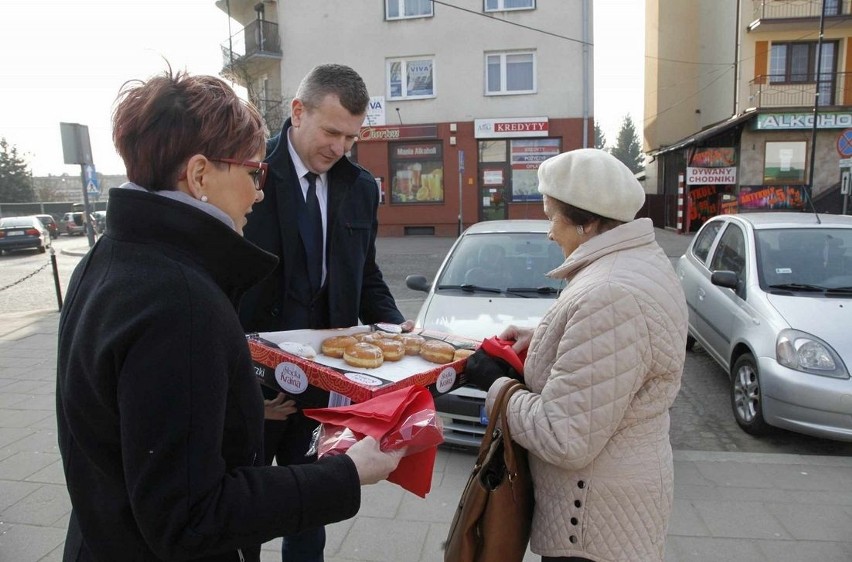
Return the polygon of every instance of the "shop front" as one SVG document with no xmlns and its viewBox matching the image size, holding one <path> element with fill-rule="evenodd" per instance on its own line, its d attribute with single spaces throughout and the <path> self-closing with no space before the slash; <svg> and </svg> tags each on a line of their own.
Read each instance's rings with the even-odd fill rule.
<svg viewBox="0 0 852 562">
<path fill-rule="evenodd" d="M 541 196 L 537 190 L 537 170 L 542 161 L 567 149 L 582 146 L 582 119 L 563 119 L 506 117 L 463 122 L 391 126 L 364 126 L 352 154 L 353 159 L 374 174 L 380 189 L 379 232 L 380 236 L 424 235 L 455 236 L 472 223 L 488 220 L 529 218 L 544 219 Z"/>
</svg>

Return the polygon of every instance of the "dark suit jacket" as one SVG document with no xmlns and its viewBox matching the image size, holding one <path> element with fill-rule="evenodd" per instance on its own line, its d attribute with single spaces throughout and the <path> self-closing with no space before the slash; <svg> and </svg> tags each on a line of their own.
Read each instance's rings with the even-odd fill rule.
<svg viewBox="0 0 852 562">
<path fill-rule="evenodd" d="M 327 234 L 327 268 L 328 324 L 329 328 L 354 326 L 360 320 L 365 324 L 380 322 L 399 323 L 404 321 L 375 261 L 376 251 L 378 188 L 372 174 L 343 157 L 328 171 Z M 303 279 L 307 276 L 303 245 L 299 234 L 297 213 L 302 209 L 304 200 L 287 145 L 287 129 L 292 125 L 288 118 L 281 133 L 268 141 L 266 161 L 269 165 L 269 173 L 264 190 L 265 200 L 255 205 L 244 230 L 245 238 L 280 258 L 279 265 L 272 274 L 246 294 L 240 306 L 240 318 L 246 331 L 271 331 L 307 328 L 288 319 L 285 295 L 292 299 L 293 278 Z"/>
</svg>

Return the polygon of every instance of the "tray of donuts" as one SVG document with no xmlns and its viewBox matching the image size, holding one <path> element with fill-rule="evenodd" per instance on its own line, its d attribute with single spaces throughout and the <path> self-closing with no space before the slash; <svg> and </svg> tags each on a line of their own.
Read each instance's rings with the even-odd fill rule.
<svg viewBox="0 0 852 562">
<path fill-rule="evenodd" d="M 298 401 L 318 406 L 332 406 L 360 402 L 401 387 L 416 384 L 427 387 L 436 395 L 445 393 L 459 386 L 466 359 L 479 345 L 479 341 L 431 331 L 418 331 L 402 333 L 377 329 L 373 326 L 359 326 L 350 328 L 327 330 L 300 330 L 249 334 L 248 339 L 257 376 L 268 386 L 283 391 Z"/>
</svg>

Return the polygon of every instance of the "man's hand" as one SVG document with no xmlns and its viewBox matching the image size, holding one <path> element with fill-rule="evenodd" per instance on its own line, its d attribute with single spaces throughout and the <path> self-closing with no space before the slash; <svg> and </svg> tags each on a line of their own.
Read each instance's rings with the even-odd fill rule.
<svg viewBox="0 0 852 562">
<path fill-rule="evenodd" d="M 272 420 L 285 420 L 292 414 L 296 413 L 297 409 L 294 400 L 286 400 L 286 395 L 283 393 L 278 393 L 277 398 L 270 400 L 264 400 L 264 418 Z"/>
<path fill-rule="evenodd" d="M 402 332 L 411 332 L 414 328 L 416 323 L 412 320 L 405 320 L 400 326 L 402 330 Z"/>
</svg>

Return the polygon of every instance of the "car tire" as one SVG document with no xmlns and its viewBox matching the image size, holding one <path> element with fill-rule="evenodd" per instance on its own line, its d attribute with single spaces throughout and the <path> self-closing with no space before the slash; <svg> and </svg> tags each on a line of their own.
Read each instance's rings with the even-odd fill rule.
<svg viewBox="0 0 852 562">
<path fill-rule="evenodd" d="M 736 422 L 745 432 L 754 435 L 765 435 L 771 432 L 772 428 L 765 422 L 762 411 L 762 396 L 760 387 L 758 367 L 753 355 L 747 352 L 738 358 L 731 369 L 731 405 Z"/>
<path fill-rule="evenodd" d="M 691 351 L 695 345 L 696 341 L 691 335 L 687 335 L 686 342 L 686 351 Z"/>
<path fill-rule="evenodd" d="M 44 245 L 40 246 L 39 245 L 38 252 L 42 254 L 46 253 L 46 246 Z"/>
</svg>

